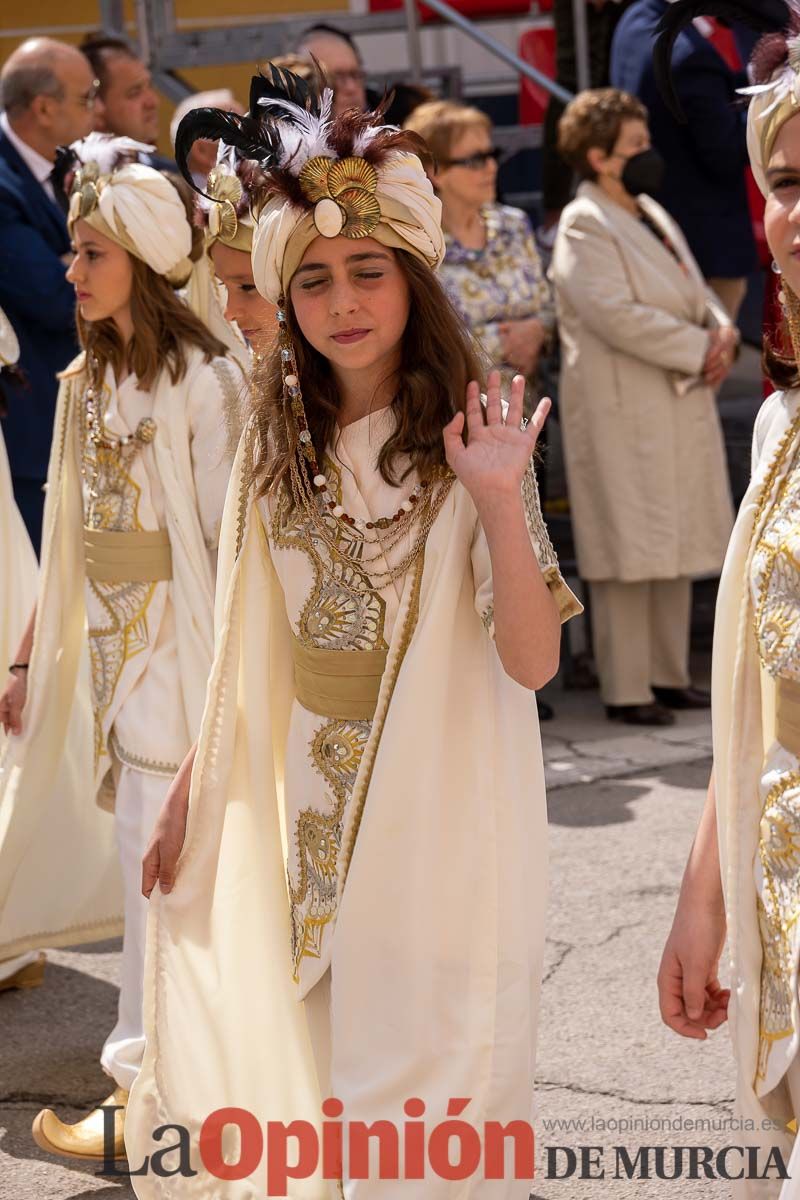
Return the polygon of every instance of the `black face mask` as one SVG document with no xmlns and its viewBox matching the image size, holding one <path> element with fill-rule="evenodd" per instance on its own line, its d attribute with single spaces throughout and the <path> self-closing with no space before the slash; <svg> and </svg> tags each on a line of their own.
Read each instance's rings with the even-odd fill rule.
<svg viewBox="0 0 800 1200">
<path fill-rule="evenodd" d="M 650 148 L 628 158 L 621 176 L 622 185 L 630 195 L 636 196 L 642 193 L 653 195 L 660 191 L 665 175 L 665 161 L 656 149 Z"/>
</svg>

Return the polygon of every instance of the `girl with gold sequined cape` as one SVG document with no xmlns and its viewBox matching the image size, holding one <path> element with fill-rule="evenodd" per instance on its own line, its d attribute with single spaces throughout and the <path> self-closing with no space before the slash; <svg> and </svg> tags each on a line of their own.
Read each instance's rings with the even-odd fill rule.
<svg viewBox="0 0 800 1200">
<path fill-rule="evenodd" d="M 765 365 L 777 389 L 762 406 L 754 426 L 751 481 L 740 507 L 723 568 L 717 603 L 712 674 L 713 774 L 659 972 L 659 996 L 664 1022 L 679 1035 L 702 1039 L 728 1019 L 736 1066 L 735 1117 L 739 1122 L 734 1142 L 759 1148 L 758 1167 L 742 1173 L 731 1188 L 736 1200 L 799 1200 L 800 1194 L 800 1141 L 796 1136 L 800 1105 L 800 1004 L 797 997 L 800 950 L 800 659 L 800 392 L 797 388 L 800 335 L 800 275 L 796 264 L 797 212 L 785 185 L 791 171 L 794 189 L 800 152 L 800 4 L 792 0 L 777 14 L 772 6 L 734 0 L 708 7 L 717 19 L 742 20 L 769 34 L 756 46 L 750 65 L 748 148 L 754 177 L 765 198 L 765 231 L 781 280 L 780 301 L 784 312 L 783 344 L 765 341 Z M 664 16 L 654 59 L 669 101 L 681 116 L 668 71 L 669 49 L 686 24 L 706 10 L 701 0 L 679 0 Z M 724 986 L 723 945 L 726 939 L 730 987 Z"/>
<path fill-rule="evenodd" d="M 800 635 L 800 585 L 796 563 L 797 513 L 800 502 L 800 391 L 776 392 L 768 398 L 759 412 L 754 431 L 752 477 L 737 518 L 722 573 L 716 613 L 712 687 L 714 751 L 714 775 L 721 874 L 727 910 L 731 997 L 729 1015 L 736 1056 L 736 1112 L 757 1128 L 747 1134 L 747 1143 L 782 1147 L 787 1162 L 793 1139 L 782 1131 L 796 1115 L 784 1077 L 796 1058 L 800 1039 L 798 1004 L 798 936 L 800 809 L 800 758 L 778 740 L 776 696 L 782 680 L 798 678 L 797 640 Z M 771 1191 L 754 1183 L 742 1185 L 742 1196 L 776 1196 L 780 1189 L 773 1179 Z M 775 1120 L 779 1128 L 762 1130 L 763 1120 Z"/>
</svg>

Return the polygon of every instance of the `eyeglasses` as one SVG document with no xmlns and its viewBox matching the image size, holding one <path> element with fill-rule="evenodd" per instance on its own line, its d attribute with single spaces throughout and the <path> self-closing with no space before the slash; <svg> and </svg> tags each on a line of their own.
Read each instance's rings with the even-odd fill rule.
<svg viewBox="0 0 800 1200">
<path fill-rule="evenodd" d="M 101 86 L 99 79 L 94 79 L 89 90 L 77 97 L 76 102 L 79 106 L 88 109 L 93 108 Z"/>
<path fill-rule="evenodd" d="M 337 70 L 330 73 L 334 87 L 343 85 L 348 82 L 363 85 L 366 81 L 367 76 L 365 71 L 358 68 L 351 69 Z"/>
<path fill-rule="evenodd" d="M 478 152 L 466 157 L 445 159 L 440 160 L 440 165 L 448 167 L 460 166 L 470 170 L 479 170 L 485 167 L 491 160 L 497 163 L 502 157 L 503 152 L 500 148 L 494 147 L 489 150 Z"/>
</svg>

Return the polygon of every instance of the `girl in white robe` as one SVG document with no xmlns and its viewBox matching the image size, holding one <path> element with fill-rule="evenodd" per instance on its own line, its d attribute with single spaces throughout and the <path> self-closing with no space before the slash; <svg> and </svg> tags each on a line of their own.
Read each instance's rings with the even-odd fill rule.
<svg viewBox="0 0 800 1200">
<path fill-rule="evenodd" d="M 791 3 L 791 31 L 764 40 L 753 54 L 748 140 L 754 176 L 766 198 L 765 231 L 781 279 L 788 343 L 782 352 L 769 347 L 764 360 L 778 389 L 764 403 L 755 423 L 751 483 L 740 508 L 721 578 L 715 629 L 712 692 L 714 766 L 706 802 L 684 876 L 674 921 L 662 958 L 658 981 L 662 1018 L 669 1027 L 682 1036 L 702 1040 L 729 1017 L 736 1062 L 735 1144 L 757 1147 L 757 1159 L 733 1185 L 733 1194 L 743 1200 L 796 1200 L 800 1195 L 800 1144 L 796 1137 L 800 1103 L 800 1004 L 797 991 L 800 953 L 800 438 L 800 272 L 796 249 L 800 234 L 800 5 Z M 721 987 L 718 967 L 727 936 L 731 987 Z M 751 18 L 770 28 L 771 12 L 747 6 Z M 703 4 L 684 6 L 678 22 L 703 13 Z M 715 7 L 714 16 L 742 17 L 742 5 L 730 5 L 730 12 Z"/>
<path fill-rule="evenodd" d="M 201 236 L 193 237 L 190 209 L 172 182 L 152 168 L 125 164 L 129 144 L 96 136 L 76 145 L 69 220 L 76 255 L 67 276 L 75 284 L 84 351 L 62 375 L 48 483 L 42 577 L 35 612 L 16 655 L 15 678 L 0 698 L 0 717 L 11 737 L 0 780 L 0 945 L 10 950 L 85 941 L 124 929 L 118 1021 L 103 1047 L 101 1064 L 114 1083 L 113 1103 L 120 1106 L 116 1147 L 122 1152 L 122 1112 L 143 1053 L 142 992 L 146 906 L 140 894 L 140 860 L 171 779 L 196 736 L 211 659 L 213 594 L 221 515 L 238 433 L 236 418 L 246 350 L 230 339 L 231 352 L 183 302 L 175 290 L 194 278 L 193 263 L 203 255 Z M 75 1126 L 65 1125 L 47 1108 L 34 1120 L 34 1138 L 48 1152 L 95 1160 L 104 1156 L 102 1112 L 95 1110 Z M 57 872 L 59 887 L 42 885 Z M 109 852 L 115 840 L 119 866 Z"/>
<path fill-rule="evenodd" d="M 222 1192 L 196 1142 L 206 1115 L 227 1105 L 251 1111 L 257 1123 L 308 1120 L 316 1130 L 326 1096 L 341 1100 L 348 1120 L 386 1118 L 400 1131 L 413 1098 L 423 1103 L 432 1124 L 445 1119 L 451 1102 L 479 1132 L 488 1120 L 530 1121 L 546 886 L 546 810 L 534 691 L 556 670 L 560 622 L 580 608 L 562 580 L 541 516 L 530 457 L 549 404 L 543 402 L 527 430 L 520 426 L 524 380 L 517 378 L 504 422 L 497 378 L 491 379 L 483 423 L 474 350 L 431 272 L 444 253 L 439 206 L 408 135 L 376 126 L 373 115 L 347 114 L 326 127 L 331 95 L 297 109 L 298 79 L 275 76 L 264 97 L 292 115 L 257 128 L 242 118 L 242 152 L 263 158 L 271 190 L 254 232 L 253 274 L 260 293 L 279 306 L 281 345 L 268 364 L 235 465 L 221 538 L 215 660 L 197 752 L 188 757 L 167 799 L 143 865 L 144 889 L 151 898 L 146 985 L 147 1048 L 128 1108 L 126 1144 L 138 1197 L 211 1197 Z M 392 1197 L 401 1184 L 372 1174 L 367 1181 L 349 1164 L 327 1175 L 312 1166 L 288 1185 L 292 1197 Z M 192 1170 L 165 1181 L 151 1165 L 157 1125 L 185 1126 L 192 1141 Z M 503 1178 L 487 1181 L 479 1167 L 457 1189 L 463 1197 L 528 1197 L 531 1177 L 505 1161 Z M 226 1177 L 225 1198 L 251 1200 L 265 1193 L 261 1159 Z M 424 1194 L 430 1200 L 453 1195 L 453 1184 L 427 1170 Z M 420 1182 L 410 1181 L 403 1194 L 420 1195 Z M 217 134 L 206 113 L 203 137 Z"/>
</svg>

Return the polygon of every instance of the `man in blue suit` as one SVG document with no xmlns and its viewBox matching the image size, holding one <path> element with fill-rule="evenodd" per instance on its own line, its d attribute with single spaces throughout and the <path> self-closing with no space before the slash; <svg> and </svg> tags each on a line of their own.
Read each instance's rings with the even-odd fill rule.
<svg viewBox="0 0 800 1200">
<path fill-rule="evenodd" d="M 75 48 L 43 37 L 24 42 L 7 60 L 0 75 L 0 261 L 0 301 L 19 339 L 22 381 L 9 381 L 4 390 L 9 412 L 3 424 L 16 500 L 37 552 L 40 547 L 44 493 L 58 385 L 56 375 L 77 354 L 74 290 L 65 277 L 70 245 L 64 216 L 57 204 L 50 175 L 58 146 L 85 136 L 91 128 L 95 80 L 87 59 Z"/>
<path fill-rule="evenodd" d="M 731 69 L 705 35 L 711 30 L 692 25 L 678 36 L 673 55 L 673 76 L 688 123 L 680 124 L 668 110 L 655 83 L 651 53 L 658 26 L 669 0 L 638 0 L 623 15 L 613 38 L 610 75 L 612 86 L 634 93 L 649 109 L 652 141 L 667 162 L 664 187 L 657 198 L 678 221 L 706 278 L 735 318 L 745 294 L 746 278 L 756 267 L 756 250 L 746 190 L 745 171 L 748 160 L 746 145 L 746 112 L 736 89 L 747 85 L 746 72 Z"/>
</svg>

